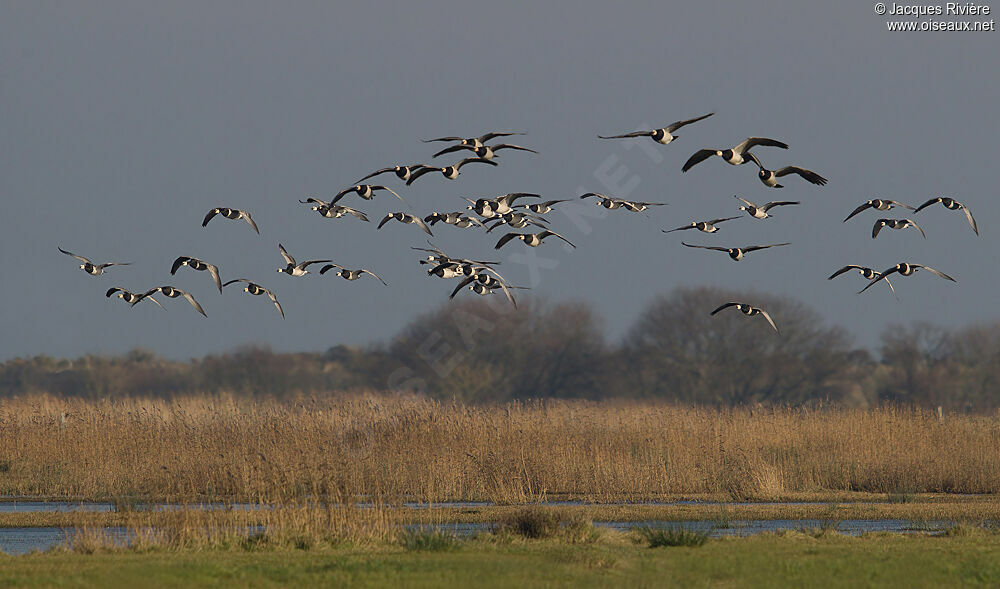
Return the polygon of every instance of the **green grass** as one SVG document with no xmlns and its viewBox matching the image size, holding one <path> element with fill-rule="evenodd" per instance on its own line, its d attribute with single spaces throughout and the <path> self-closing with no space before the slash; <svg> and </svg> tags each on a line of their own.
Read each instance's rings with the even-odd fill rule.
<svg viewBox="0 0 1000 589">
<path fill-rule="evenodd" d="M 803 586 L 858 587 L 995 586 L 1000 583 L 1000 535 L 989 533 L 937 537 L 878 534 L 855 538 L 833 534 L 818 538 L 793 532 L 742 539 L 710 540 L 700 548 L 651 549 L 626 535 L 609 533 L 593 543 L 571 544 L 557 540 L 527 540 L 497 541 L 489 535 L 460 543 L 455 549 L 443 551 L 410 551 L 398 545 L 383 545 L 303 550 L 263 550 L 110 552 L 85 555 L 64 552 L 0 558 L 0 586 L 33 587 L 63 586 L 84 587 L 131 586 L 174 587 L 222 586 L 269 587 L 301 586 L 408 587 L 470 586 L 483 587 L 679 587 L 702 586 L 745 587 Z"/>
<path fill-rule="evenodd" d="M 641 526 L 636 528 L 636 532 L 651 548 L 684 546 L 691 547 L 698 547 L 703 545 L 708 541 L 712 528 L 708 527 L 703 529 L 693 529 L 678 523 L 670 523 L 651 526 Z"/>
</svg>

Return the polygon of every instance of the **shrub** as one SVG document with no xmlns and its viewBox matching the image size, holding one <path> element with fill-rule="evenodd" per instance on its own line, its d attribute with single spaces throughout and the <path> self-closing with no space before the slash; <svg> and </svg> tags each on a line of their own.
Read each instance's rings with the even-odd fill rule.
<svg viewBox="0 0 1000 589">
<path fill-rule="evenodd" d="M 460 542 L 455 533 L 433 528 L 407 528 L 400 532 L 398 542 L 409 551 L 428 551 L 433 552 L 450 551 L 456 549 Z"/>
<path fill-rule="evenodd" d="M 696 547 L 704 545 L 708 540 L 714 528 L 691 528 L 678 523 L 647 525 L 637 527 L 636 530 L 642 540 L 648 543 L 650 548 L 669 546 L 685 546 Z"/>
</svg>

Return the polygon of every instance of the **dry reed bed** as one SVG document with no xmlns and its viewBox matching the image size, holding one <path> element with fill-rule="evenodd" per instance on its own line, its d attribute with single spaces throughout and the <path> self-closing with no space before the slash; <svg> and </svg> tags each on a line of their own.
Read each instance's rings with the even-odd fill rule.
<svg viewBox="0 0 1000 589">
<path fill-rule="evenodd" d="M 303 549 L 344 544 L 362 545 L 395 540 L 401 531 L 390 510 L 380 507 L 361 509 L 346 505 L 303 503 L 255 511 L 182 509 L 162 512 L 144 511 L 119 514 L 118 529 L 112 529 L 102 526 L 78 526 L 67 535 L 67 547 L 77 552 L 87 553 L 124 548 L 141 551 L 147 549 L 188 550 L 238 548 L 248 549 L 281 547 Z"/>
<path fill-rule="evenodd" d="M 482 500 L 517 504 L 562 493 L 602 501 L 651 498 L 683 494 L 723 494 L 736 499 L 776 499 L 796 493 L 826 491 L 996 493 L 1000 488 L 1000 419 L 981 416 L 944 416 L 910 409 L 710 409 L 651 403 L 546 402 L 485 407 L 435 402 L 421 398 L 371 397 L 312 399 L 297 402 L 257 401 L 223 397 L 150 400 L 80 401 L 41 396 L 0 400 L 0 495 L 88 498 L 131 497 L 175 502 L 202 499 L 269 501 L 285 504 L 318 497 L 337 502 L 372 496 L 387 500 Z"/>
</svg>

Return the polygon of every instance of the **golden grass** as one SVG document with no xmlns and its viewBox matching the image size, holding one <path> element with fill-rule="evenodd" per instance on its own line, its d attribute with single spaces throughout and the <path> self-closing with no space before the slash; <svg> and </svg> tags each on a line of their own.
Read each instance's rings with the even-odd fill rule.
<svg viewBox="0 0 1000 589">
<path fill-rule="evenodd" d="M 0 400 L 0 495 L 87 499 L 133 498 L 162 501 L 267 501 L 285 505 L 318 499 L 339 503 L 365 498 L 391 502 L 475 500 L 513 505 L 562 495 L 604 502 L 684 495 L 706 495 L 770 501 L 810 493 L 996 493 L 1000 487 L 1000 420 L 993 416 L 938 416 L 932 412 L 906 409 L 708 409 L 657 403 L 541 402 L 488 407 L 441 403 L 421 398 L 371 396 L 294 401 L 255 401 L 225 397 L 146 400 L 84 401 L 41 396 Z"/>
<path fill-rule="evenodd" d="M 67 548 L 76 552 L 89 553 L 112 550 L 203 550 L 232 548 L 255 549 L 332 547 L 343 544 L 362 545 L 378 542 L 383 543 L 396 539 L 401 529 L 393 519 L 390 512 L 382 507 L 359 508 L 352 505 L 304 503 L 254 511 L 185 509 L 131 512 L 118 516 L 117 529 L 94 525 L 78 526 L 67 535 Z"/>
</svg>

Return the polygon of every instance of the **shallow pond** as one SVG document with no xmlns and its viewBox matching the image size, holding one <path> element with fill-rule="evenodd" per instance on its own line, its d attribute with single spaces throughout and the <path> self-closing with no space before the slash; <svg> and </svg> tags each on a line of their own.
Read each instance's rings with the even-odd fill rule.
<svg viewBox="0 0 1000 589">
<path fill-rule="evenodd" d="M 740 520 L 727 522 L 720 526 L 718 522 L 708 520 L 679 522 L 652 521 L 642 522 L 594 522 L 596 527 L 624 531 L 643 526 L 676 526 L 694 530 L 710 530 L 710 537 L 732 536 L 741 537 L 767 532 L 790 530 L 808 530 L 826 527 L 844 534 L 855 535 L 872 532 L 912 533 L 940 531 L 952 522 L 943 521 L 917 522 L 899 519 L 861 520 L 843 520 L 834 522 L 812 519 L 802 520 Z M 20 555 L 36 550 L 43 551 L 66 542 L 72 535 L 74 531 L 51 527 L 38 528 L 0 528 L 0 551 L 12 555 Z M 409 529 L 439 530 L 453 533 L 460 536 L 467 536 L 491 530 L 493 526 L 489 524 L 461 523 L 432 525 L 413 525 Z M 126 528 L 104 528 L 107 533 L 121 538 L 123 542 L 129 537 Z"/>
</svg>

